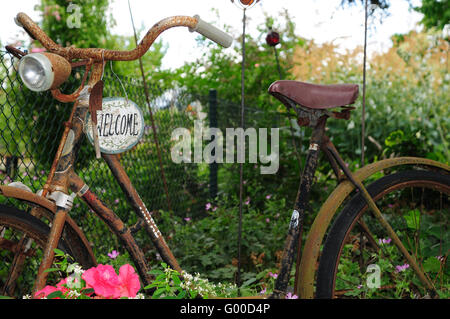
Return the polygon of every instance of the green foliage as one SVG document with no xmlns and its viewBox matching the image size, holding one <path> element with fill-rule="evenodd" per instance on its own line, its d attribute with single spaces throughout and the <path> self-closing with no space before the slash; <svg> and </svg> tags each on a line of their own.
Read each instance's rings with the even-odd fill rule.
<svg viewBox="0 0 450 319">
<path fill-rule="evenodd" d="M 192 275 L 183 271 L 181 274 L 167 266 L 165 263 L 161 263 L 163 270 L 156 268 L 150 271 L 150 272 L 155 278 L 153 282 L 143 289 L 152 291 L 152 299 L 186 299 L 207 298 L 220 297 L 225 298 L 236 297 L 237 293 L 236 294 L 237 286 L 230 284 L 224 284 L 220 283 L 216 285 L 210 282 L 206 279 L 201 278 L 199 273 Z"/>
<path fill-rule="evenodd" d="M 435 27 L 439 29 L 444 29 L 444 27 L 450 23 L 450 6 L 448 1 L 436 0 L 422 0 L 422 5 L 414 9 L 421 13 L 425 15 L 421 22 L 426 28 L 430 28 Z"/>
<path fill-rule="evenodd" d="M 294 25 L 287 11 L 280 14 L 284 21 L 282 25 L 276 20 L 270 17 L 266 17 L 266 24 L 257 27 L 260 34 L 256 39 L 246 34 L 246 49 L 245 66 L 247 70 L 245 74 L 246 106 L 257 106 L 265 110 L 275 109 L 274 102 L 266 92 L 266 88 L 274 81 L 279 79 L 275 57 L 273 49 L 265 44 L 265 37 L 270 27 L 280 32 L 281 38 L 281 46 L 276 49 L 279 50 L 281 67 L 285 71 L 283 77 L 289 77 L 288 71 L 292 66 L 291 59 L 295 46 L 303 44 L 302 39 L 297 37 L 294 33 Z M 187 63 L 175 72 L 173 79 L 174 85 L 185 88 L 195 95 L 203 95 L 211 89 L 216 89 L 220 99 L 240 104 L 241 68 L 241 39 L 236 40 L 236 45 L 231 49 L 225 49 L 204 38 L 198 38 L 198 45 L 209 49 L 200 59 L 192 63 Z M 230 28 L 224 25 L 223 29 L 227 30 Z"/>
<path fill-rule="evenodd" d="M 42 12 L 42 18 L 41 25 L 43 29 L 51 39 L 63 46 L 69 46 L 73 45 L 77 47 L 87 48 L 92 47 L 98 47 L 100 43 L 104 43 L 109 33 L 108 29 L 112 27 L 115 23 L 112 16 L 108 15 L 107 11 L 109 4 L 109 0 L 94 0 L 86 1 L 82 0 L 69 2 L 64 0 L 41 0 L 41 4 L 35 8 Z"/>
<path fill-rule="evenodd" d="M 414 7 L 414 10 L 423 14 L 424 16 L 421 22 L 426 28 L 431 28 L 435 27 L 442 30 L 445 26 L 449 24 L 450 20 L 450 7 L 448 1 L 442 0 L 422 0 L 421 6 Z M 370 0 L 370 4 L 379 8 L 383 11 L 388 12 L 390 7 L 391 1 L 389 0 Z M 342 6 L 354 4 L 358 2 L 364 3 L 364 0 L 342 0 L 341 3 Z M 411 6 L 411 0 L 406 0 L 407 1 Z"/>
</svg>

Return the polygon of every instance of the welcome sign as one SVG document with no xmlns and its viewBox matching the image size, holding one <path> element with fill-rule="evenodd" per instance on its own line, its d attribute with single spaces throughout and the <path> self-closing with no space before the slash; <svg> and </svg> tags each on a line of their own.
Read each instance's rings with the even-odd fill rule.
<svg viewBox="0 0 450 319">
<path fill-rule="evenodd" d="M 104 98 L 102 102 L 102 110 L 97 112 L 97 128 L 101 152 L 108 154 L 116 154 L 124 152 L 135 146 L 141 138 L 144 132 L 144 119 L 143 114 L 138 105 L 131 101 L 124 98 Z M 89 140 L 93 145 L 92 126 L 92 121 L 89 113 L 85 127 L 85 132 Z"/>
</svg>

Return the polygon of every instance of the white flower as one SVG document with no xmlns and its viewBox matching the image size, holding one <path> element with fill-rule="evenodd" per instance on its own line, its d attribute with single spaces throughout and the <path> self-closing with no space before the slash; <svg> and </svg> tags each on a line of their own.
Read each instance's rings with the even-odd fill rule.
<svg viewBox="0 0 450 319">
<path fill-rule="evenodd" d="M 74 264 L 70 264 L 67 268 L 67 272 L 70 273 L 74 272 L 73 273 L 81 275 L 84 271 L 80 265 L 76 263 L 72 263 Z"/>
<path fill-rule="evenodd" d="M 67 295 L 70 298 L 76 298 L 80 296 L 81 295 L 78 291 L 74 290 L 70 290 Z"/>
</svg>

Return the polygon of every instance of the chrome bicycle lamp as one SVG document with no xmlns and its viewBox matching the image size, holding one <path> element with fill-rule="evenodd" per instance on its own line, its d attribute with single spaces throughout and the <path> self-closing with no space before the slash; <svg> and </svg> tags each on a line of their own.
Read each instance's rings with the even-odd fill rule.
<svg viewBox="0 0 450 319">
<path fill-rule="evenodd" d="M 18 71 L 21 78 L 25 85 L 32 91 L 40 92 L 59 87 L 68 77 L 71 72 L 71 65 L 66 59 L 56 54 L 44 52 L 46 53 L 33 53 L 23 56 L 20 60 Z"/>
</svg>

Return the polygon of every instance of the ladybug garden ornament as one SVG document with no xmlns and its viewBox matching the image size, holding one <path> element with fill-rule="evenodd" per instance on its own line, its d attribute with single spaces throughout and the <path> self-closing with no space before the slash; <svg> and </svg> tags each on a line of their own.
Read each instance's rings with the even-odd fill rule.
<svg viewBox="0 0 450 319">
<path fill-rule="evenodd" d="M 260 1 L 261 0 L 231 0 L 231 2 L 239 6 L 244 9 L 247 9 L 251 7 Z"/>
<path fill-rule="evenodd" d="M 267 35 L 266 37 L 266 41 L 267 45 L 272 46 L 270 47 L 275 47 L 276 45 L 280 43 L 280 38 L 279 33 L 276 32 L 271 30 Z"/>
</svg>

